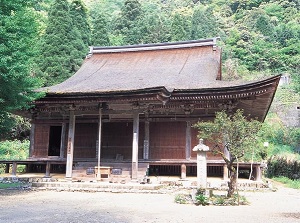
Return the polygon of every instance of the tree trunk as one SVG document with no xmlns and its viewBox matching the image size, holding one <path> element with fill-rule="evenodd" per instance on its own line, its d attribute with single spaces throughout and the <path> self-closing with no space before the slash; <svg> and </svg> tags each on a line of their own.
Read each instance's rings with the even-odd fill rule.
<svg viewBox="0 0 300 223">
<path fill-rule="evenodd" d="M 236 179 L 237 179 L 236 175 L 237 175 L 236 171 L 230 171 L 230 181 L 228 183 L 228 192 L 227 197 L 232 197 L 233 193 L 234 194 L 236 187 L 236 183 L 237 183 Z"/>
</svg>

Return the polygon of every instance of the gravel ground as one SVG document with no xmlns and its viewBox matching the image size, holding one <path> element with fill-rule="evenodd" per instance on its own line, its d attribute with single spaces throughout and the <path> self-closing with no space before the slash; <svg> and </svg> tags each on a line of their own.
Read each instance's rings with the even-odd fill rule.
<svg viewBox="0 0 300 223">
<path fill-rule="evenodd" d="M 94 193 L 80 192 L 52 191 L 0 190 L 0 222 L 20 223 L 41 222 L 45 223 L 70 222 L 122 222 L 126 223 L 137 222 L 151 222 L 155 223 L 162 222 L 181 222 L 212 222 L 216 223 L 223 222 L 242 222 L 246 223 L 259 222 L 269 223 L 270 222 L 287 223 L 300 222 L 300 190 L 289 189 L 280 186 L 276 192 L 241 192 L 252 204 L 245 206 L 196 206 L 189 204 L 178 204 L 174 203 L 175 194 L 149 194 L 115 193 L 100 192 Z"/>
</svg>

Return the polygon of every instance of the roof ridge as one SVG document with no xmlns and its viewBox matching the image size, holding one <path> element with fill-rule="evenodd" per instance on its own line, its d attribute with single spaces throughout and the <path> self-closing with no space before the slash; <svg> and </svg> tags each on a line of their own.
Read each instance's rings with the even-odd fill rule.
<svg viewBox="0 0 300 223">
<path fill-rule="evenodd" d="M 94 46 L 90 46 L 90 51 L 87 57 L 90 57 L 92 54 L 97 53 L 109 53 L 126 52 L 147 51 L 155 50 L 172 49 L 187 48 L 191 47 L 206 46 L 213 46 L 215 49 L 217 40 L 221 38 L 219 37 L 213 37 L 215 38 L 202 39 L 185 41 L 171 42 L 160 43 L 144 44 L 129 45 L 123 46 L 110 46 L 104 47 Z"/>
</svg>

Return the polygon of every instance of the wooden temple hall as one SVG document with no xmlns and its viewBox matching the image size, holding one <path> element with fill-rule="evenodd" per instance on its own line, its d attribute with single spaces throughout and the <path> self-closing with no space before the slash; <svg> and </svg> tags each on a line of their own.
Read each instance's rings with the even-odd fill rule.
<svg viewBox="0 0 300 223">
<path fill-rule="evenodd" d="M 264 121 L 279 82 L 280 76 L 275 76 L 254 82 L 243 83 L 234 81 L 222 81 L 221 64 L 221 50 L 216 44 L 216 38 L 192 41 L 115 47 L 92 47 L 82 66 L 72 77 L 57 85 L 38 90 L 46 92 L 45 96 L 34 102 L 34 108 L 26 112 L 32 119 L 30 154 L 27 160 L 15 162 L 14 165 L 21 164 L 27 165 L 27 170 L 32 172 L 45 171 L 46 177 L 55 172 L 64 172 L 66 178 L 100 177 L 105 178 L 123 177 L 135 181 L 141 180 L 145 175 L 160 176 L 177 176 L 183 178 L 190 176 L 196 176 L 196 152 L 191 151 L 198 143 L 197 130 L 192 127 L 198 120 L 212 120 L 215 116 L 215 112 L 223 110 L 230 112 L 241 109 L 252 117 Z M 228 177 L 228 171 L 222 158 L 207 152 L 207 175 L 223 178 Z M 256 181 L 260 179 L 260 163 L 254 163 L 254 177 Z M 244 163 L 240 165 L 240 170 L 250 170 L 250 163 Z M 99 177 L 99 165 L 101 173 Z"/>
</svg>

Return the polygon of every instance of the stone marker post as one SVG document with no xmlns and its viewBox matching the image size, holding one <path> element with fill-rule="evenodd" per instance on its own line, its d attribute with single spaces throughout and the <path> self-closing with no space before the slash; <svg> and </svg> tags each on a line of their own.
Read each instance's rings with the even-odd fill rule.
<svg viewBox="0 0 300 223">
<path fill-rule="evenodd" d="M 206 188 L 207 184 L 207 167 L 206 156 L 206 152 L 209 151 L 209 147 L 203 144 L 203 139 L 199 139 L 199 144 L 194 147 L 193 150 L 197 152 L 197 188 Z"/>
</svg>

